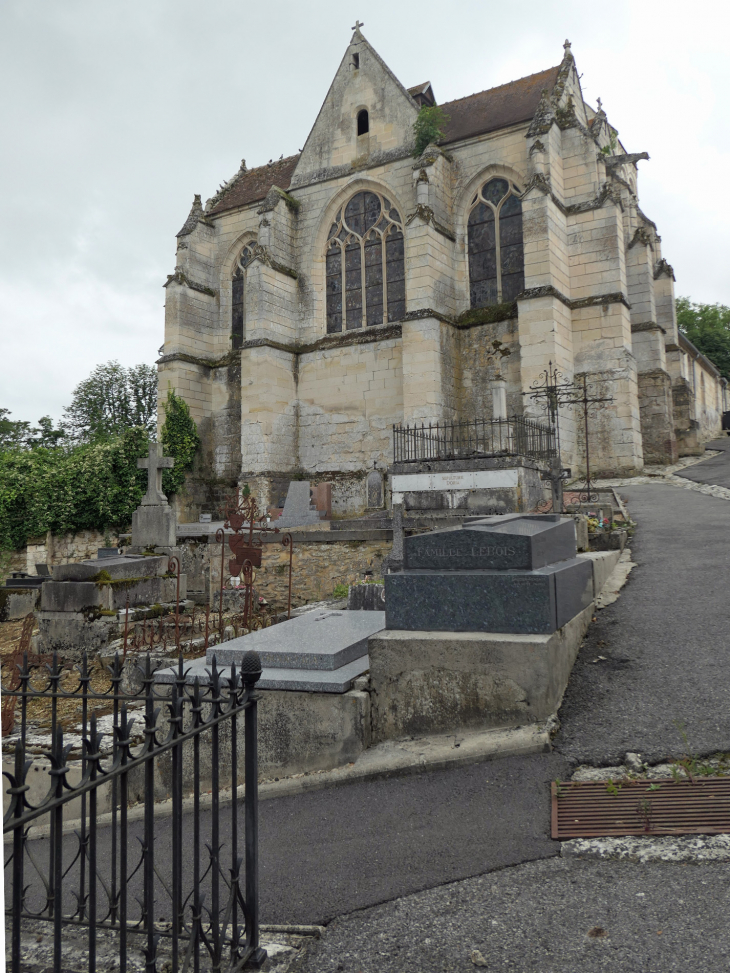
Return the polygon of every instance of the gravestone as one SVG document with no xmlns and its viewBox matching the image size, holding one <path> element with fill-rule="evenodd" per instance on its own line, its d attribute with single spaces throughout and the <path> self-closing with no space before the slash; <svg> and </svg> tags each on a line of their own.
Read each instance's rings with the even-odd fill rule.
<svg viewBox="0 0 730 973">
<path fill-rule="evenodd" d="M 245 652 L 253 649 L 259 654 L 263 670 L 261 679 L 257 683 L 257 690 L 270 689 L 340 694 L 350 691 L 353 680 L 368 670 L 367 639 L 384 628 L 385 620 L 384 611 L 342 611 L 326 609 L 316 609 L 270 627 L 228 641 L 209 649 L 205 658 L 194 660 L 186 669 L 188 683 L 199 677 L 202 683 L 207 682 L 213 659 L 219 667 L 239 666 Z M 155 677 L 158 682 L 174 682 L 176 669 L 167 669 L 156 672 Z"/>
<path fill-rule="evenodd" d="M 382 474 L 376 470 L 372 470 L 368 475 L 367 480 L 367 508 L 381 508 L 383 504 L 383 481 Z"/>
<path fill-rule="evenodd" d="M 490 632 L 524 634 L 552 634 L 589 606 L 593 598 L 593 579 L 591 563 L 577 557 L 574 521 L 554 515 L 510 515 L 468 523 L 463 526 L 405 538 L 403 572 L 386 575 L 386 628 L 410 631 Z"/>
<path fill-rule="evenodd" d="M 317 510 L 311 503 L 311 491 L 309 481 L 292 481 L 289 485 L 283 512 L 280 518 L 276 520 L 276 526 L 280 528 L 303 526 L 319 523 L 322 518 L 322 512 Z"/>
<path fill-rule="evenodd" d="M 167 498 L 162 491 L 162 471 L 173 467 L 175 462 L 173 458 L 163 456 L 163 445 L 158 443 L 149 443 L 148 457 L 137 460 L 138 468 L 147 469 L 148 473 L 147 491 L 139 507 L 134 511 L 132 521 L 132 542 L 129 553 L 140 553 L 146 550 L 160 550 L 165 553 L 171 553 L 176 546 L 176 520 L 174 512 L 167 502 Z"/>
</svg>

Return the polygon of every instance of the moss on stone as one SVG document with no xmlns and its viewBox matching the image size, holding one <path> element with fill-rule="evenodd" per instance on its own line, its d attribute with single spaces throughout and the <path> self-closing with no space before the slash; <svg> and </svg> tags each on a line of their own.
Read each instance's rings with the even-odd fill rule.
<svg viewBox="0 0 730 973">
<path fill-rule="evenodd" d="M 483 324 L 493 323 L 517 317 L 517 307 L 516 302 L 507 302 L 479 308 L 471 309 L 461 314 L 456 320 L 457 325 L 463 327 L 468 327 Z"/>
</svg>

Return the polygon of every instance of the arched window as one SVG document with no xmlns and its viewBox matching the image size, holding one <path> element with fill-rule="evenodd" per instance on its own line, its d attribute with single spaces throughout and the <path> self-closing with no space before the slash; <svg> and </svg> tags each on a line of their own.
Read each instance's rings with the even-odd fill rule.
<svg viewBox="0 0 730 973">
<path fill-rule="evenodd" d="M 470 304 L 472 308 L 514 300 L 524 288 L 524 262 L 521 202 L 518 197 L 519 189 L 507 179 L 499 177 L 489 180 L 474 197 L 468 223 L 468 247 L 470 290 Z"/>
<path fill-rule="evenodd" d="M 403 227 L 399 213 L 387 198 L 374 191 L 359 192 L 338 212 L 329 232 L 326 257 L 326 285 L 327 333 L 335 333 L 347 330 L 401 320 L 405 313 L 405 283 Z"/>
<path fill-rule="evenodd" d="M 367 109 L 362 109 L 357 116 L 357 135 L 359 136 L 369 132 L 369 115 Z"/>
<path fill-rule="evenodd" d="M 232 345 L 234 349 L 241 348 L 244 340 L 244 289 L 245 271 L 253 256 L 253 242 L 244 247 L 236 263 L 236 269 L 232 279 L 232 306 L 231 329 Z"/>
</svg>

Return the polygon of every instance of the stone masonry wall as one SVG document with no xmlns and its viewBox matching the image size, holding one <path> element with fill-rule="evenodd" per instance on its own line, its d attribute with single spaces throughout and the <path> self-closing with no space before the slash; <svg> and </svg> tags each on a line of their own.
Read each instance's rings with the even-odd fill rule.
<svg viewBox="0 0 730 973">
<path fill-rule="evenodd" d="M 345 541 L 332 543 L 295 543 L 293 557 L 292 586 L 292 606 L 296 607 L 330 597 L 336 585 L 362 581 L 366 571 L 370 571 L 375 579 L 383 576 L 383 560 L 390 552 L 392 544 L 385 541 Z M 256 570 L 255 587 L 258 594 L 266 598 L 275 609 L 287 607 L 289 552 L 278 544 L 264 544 L 261 568 Z M 210 597 L 219 590 L 221 550 L 219 544 L 208 544 Z"/>
</svg>

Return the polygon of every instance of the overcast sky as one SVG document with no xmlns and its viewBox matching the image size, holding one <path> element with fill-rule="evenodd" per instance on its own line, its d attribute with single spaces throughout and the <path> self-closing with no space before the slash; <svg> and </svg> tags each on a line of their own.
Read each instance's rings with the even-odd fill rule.
<svg viewBox="0 0 730 973">
<path fill-rule="evenodd" d="M 0 297 L 3 361 L 0 403 L 18 419 L 59 418 L 77 383 L 96 365 L 116 358 L 125 365 L 154 362 L 163 339 L 163 283 L 175 264 L 175 239 L 196 192 L 206 199 L 247 160 L 249 168 L 297 151 L 304 143 L 358 18 L 364 22 L 363 33 L 406 87 L 429 79 L 440 102 L 507 82 L 559 63 L 566 36 L 571 40 L 586 99 L 593 105 L 599 95 L 628 152 L 648 151 L 652 160 L 640 163 L 640 204 L 659 227 L 665 256 L 675 268 L 677 292 L 698 301 L 730 303 L 730 198 L 727 181 L 730 164 L 728 23 L 727 2 L 613 2 L 609 5 L 549 0 L 495 3 L 491 0 L 419 0 L 418 4 L 390 0 L 254 3 L 243 0 L 1 0 L 0 11 L 1 154 Z"/>
</svg>

